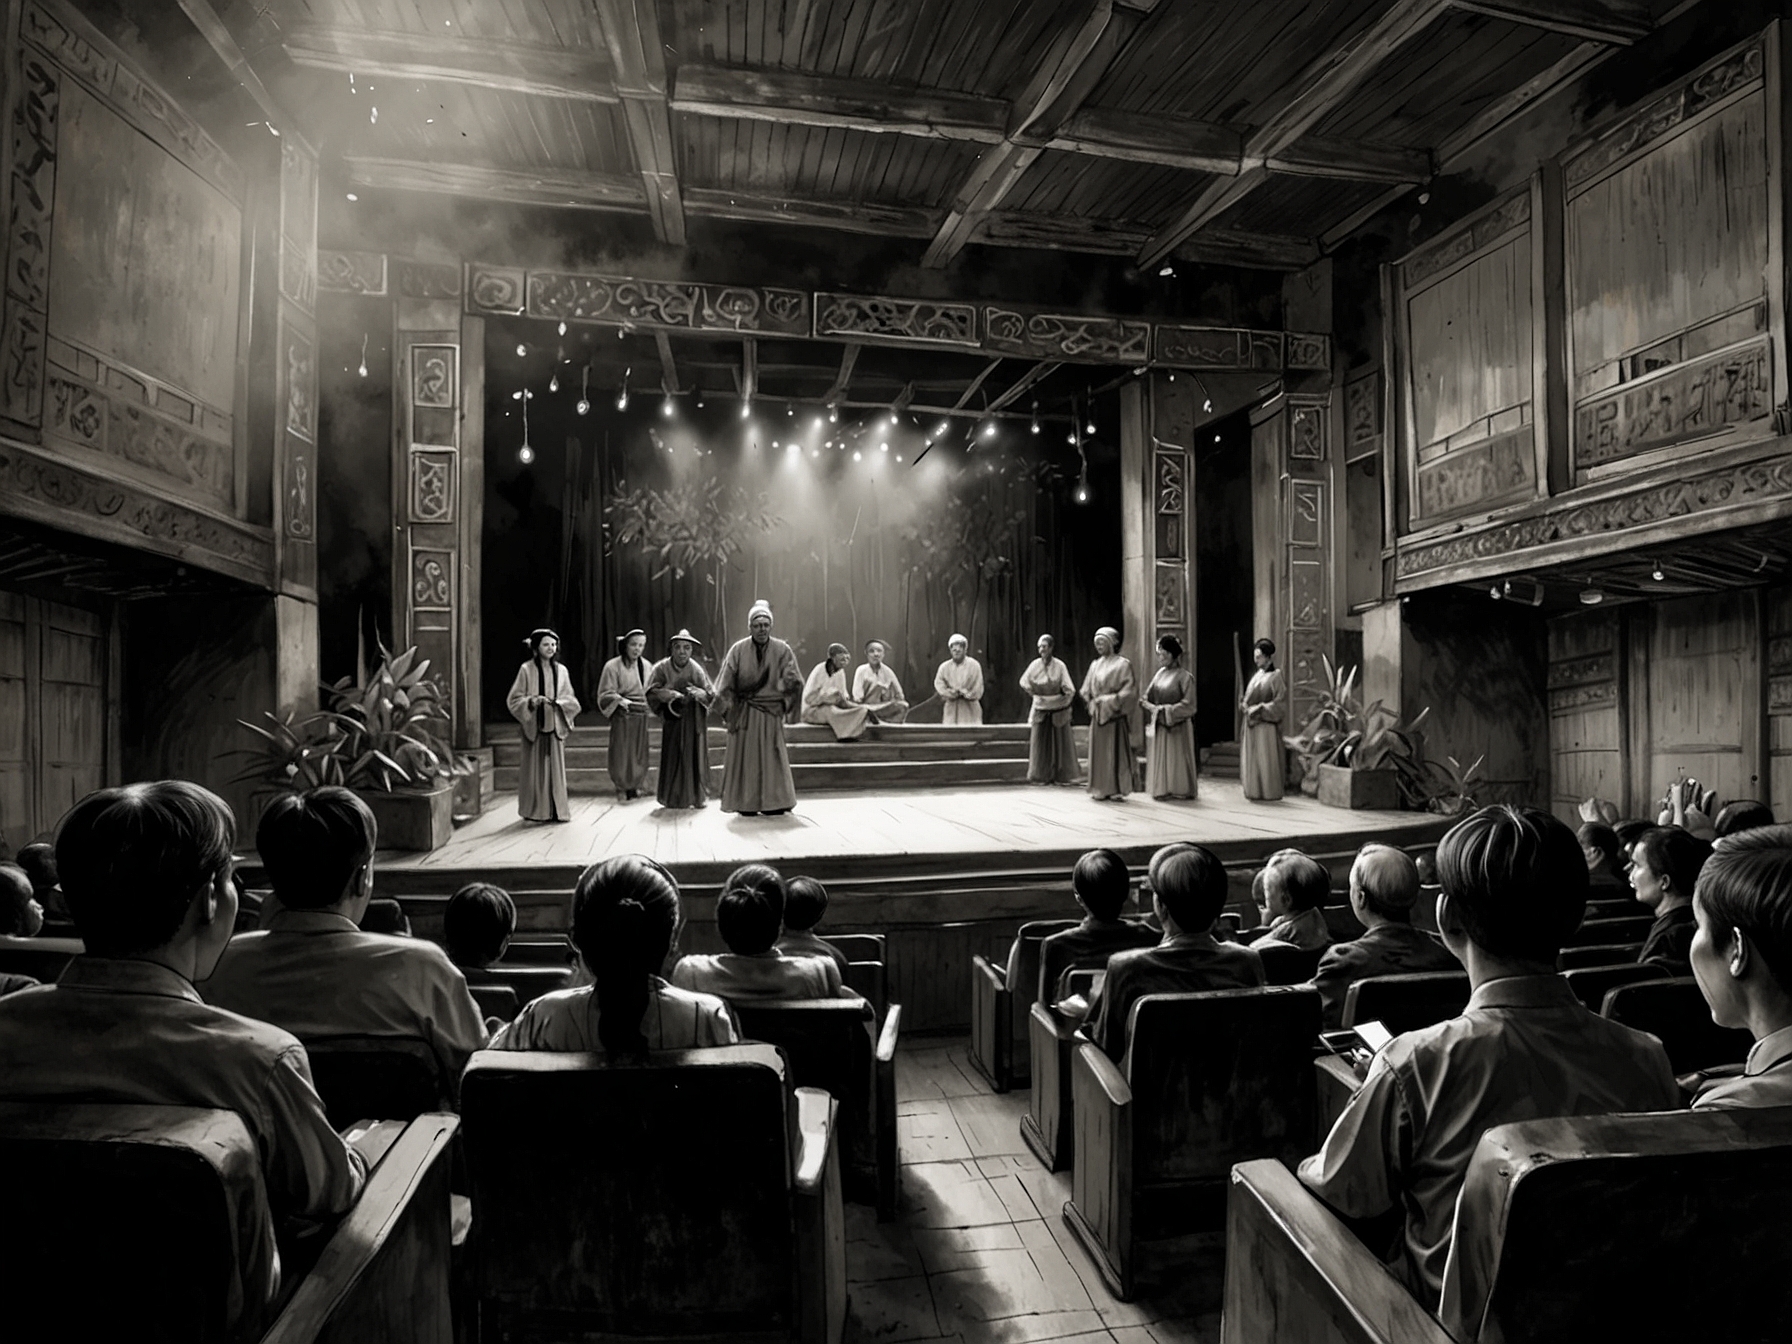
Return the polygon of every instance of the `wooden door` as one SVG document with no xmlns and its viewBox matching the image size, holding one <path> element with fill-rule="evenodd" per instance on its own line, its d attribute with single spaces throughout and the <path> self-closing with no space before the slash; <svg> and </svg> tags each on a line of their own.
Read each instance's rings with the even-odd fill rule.
<svg viewBox="0 0 1792 1344">
<path fill-rule="evenodd" d="M 49 831 L 77 799 L 105 784 L 108 776 L 108 634 L 104 617 L 92 612 L 0 591 L 0 834 L 15 848 Z"/>
<path fill-rule="evenodd" d="M 0 834 L 15 850 L 36 835 L 35 763 L 31 751 L 31 734 L 28 730 L 27 637 L 27 599 L 0 589 Z"/>
<path fill-rule="evenodd" d="M 1617 611 L 1600 611 L 1557 618 L 1549 622 L 1549 692 L 1552 810 L 1571 825 L 1579 825 L 1578 804 L 1587 797 L 1612 801 L 1623 813 L 1627 807 L 1627 786 L 1624 753 L 1624 721 L 1621 625 Z"/>
<path fill-rule="evenodd" d="M 1721 799 L 1762 798 L 1767 787 L 1764 781 L 1761 657 L 1758 595 L 1751 591 L 1717 593 L 1652 605 L 1649 637 L 1648 774 L 1642 782 L 1645 802 L 1659 797 L 1666 785 L 1683 773 L 1716 790 Z"/>
</svg>

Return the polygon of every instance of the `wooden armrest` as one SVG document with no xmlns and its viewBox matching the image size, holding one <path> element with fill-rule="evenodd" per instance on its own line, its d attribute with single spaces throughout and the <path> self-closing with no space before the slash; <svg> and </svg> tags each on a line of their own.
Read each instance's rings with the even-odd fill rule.
<svg viewBox="0 0 1792 1344">
<path fill-rule="evenodd" d="M 828 1153 L 834 1139 L 838 1103 L 824 1090 L 813 1088 L 797 1088 L 795 1092 L 800 1143 L 795 1178 L 797 1193 L 814 1196 L 820 1194 L 826 1170 Z"/>
<path fill-rule="evenodd" d="M 876 1059 L 879 1064 L 893 1063 L 898 1044 L 901 1014 L 901 1004 L 891 1004 L 887 1010 L 876 1047 Z"/>
<path fill-rule="evenodd" d="M 1054 1038 L 1061 1041 L 1070 1039 L 1076 1035 L 1080 1022 L 1070 1021 L 1057 1012 L 1052 1005 L 1036 1001 L 1030 1008 L 1030 1015 L 1051 1033 Z"/>
<path fill-rule="evenodd" d="M 357 1121 L 342 1133 L 344 1142 L 361 1154 L 370 1173 L 377 1167 L 408 1126 L 405 1121 L 362 1119 Z"/>
<path fill-rule="evenodd" d="M 980 954 L 974 954 L 972 958 L 973 977 L 982 976 L 997 991 L 1007 991 L 1005 968 L 998 968 Z"/>
<path fill-rule="evenodd" d="M 262 1339 L 262 1344 L 307 1344 L 319 1335 L 358 1286 L 408 1215 L 440 1219 L 445 1233 L 451 1215 L 446 1194 L 446 1168 L 450 1143 L 460 1124 L 457 1115 L 430 1113 L 404 1125 L 402 1134 L 388 1147 L 355 1204 L 338 1225 L 315 1264 Z M 411 1208 L 437 1174 L 443 1198 L 441 1209 Z M 446 1316 L 447 1267 L 445 1261 L 439 1268 L 443 1289 L 442 1314 Z M 413 1279 L 428 1266 L 402 1266 L 406 1278 Z M 429 1334 L 427 1322 L 418 1322 L 420 1340 Z"/>
<path fill-rule="evenodd" d="M 1129 1083 L 1105 1052 L 1092 1043 L 1084 1042 L 1076 1051 L 1077 1066 L 1089 1074 L 1110 1105 L 1117 1107 L 1129 1106 L 1132 1099 Z"/>
</svg>

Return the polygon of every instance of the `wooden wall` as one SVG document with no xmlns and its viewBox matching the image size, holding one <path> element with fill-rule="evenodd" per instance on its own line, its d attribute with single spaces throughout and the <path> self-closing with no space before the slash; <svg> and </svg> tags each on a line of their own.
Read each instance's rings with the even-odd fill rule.
<svg viewBox="0 0 1792 1344">
<path fill-rule="evenodd" d="M 117 691 L 117 672 L 112 655 L 115 644 L 109 615 L 0 590 L 0 835 L 15 849 L 49 831 L 65 810 L 86 793 L 101 786 L 118 765 L 110 704 Z"/>
<path fill-rule="evenodd" d="M 1769 679 L 1767 699 L 1770 789 L 1777 815 L 1792 814 L 1792 587 L 1784 587 L 1762 595 L 1768 636 L 1767 674 Z"/>
<path fill-rule="evenodd" d="M 1584 797 L 1599 797 L 1615 801 L 1623 812 L 1629 806 L 1630 788 L 1627 766 L 1623 630 L 1620 612 L 1611 610 L 1562 617 L 1548 622 L 1548 699 L 1552 805 L 1557 815 L 1577 824 L 1575 808 Z"/>
</svg>

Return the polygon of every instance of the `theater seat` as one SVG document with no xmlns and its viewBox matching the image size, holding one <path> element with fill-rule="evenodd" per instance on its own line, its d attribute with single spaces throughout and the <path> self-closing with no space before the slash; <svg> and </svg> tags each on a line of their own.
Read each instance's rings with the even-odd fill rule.
<svg viewBox="0 0 1792 1344">
<path fill-rule="evenodd" d="M 1310 1344 L 1556 1344 L 1560 1341 L 1722 1339 L 1728 1344 L 1760 1344 L 1792 1338 L 1792 1243 L 1786 1210 L 1792 1207 L 1792 1110 L 1760 1109 L 1536 1120 L 1489 1129 L 1474 1152 L 1461 1197 L 1439 1321 L 1281 1162 L 1253 1160 L 1234 1169 L 1229 1204 L 1223 1344 L 1286 1340 Z"/>
<path fill-rule="evenodd" d="M 1032 1064 L 1028 1114 L 1021 1119 L 1022 1140 L 1049 1171 L 1068 1170 L 1074 1163 L 1074 1137 L 1071 1082 L 1074 1051 L 1084 1038 L 1077 1033 L 1083 1022 L 1060 1014 L 1052 1004 L 1078 994 L 1087 1001 L 1101 972 L 1093 969 L 1073 967 L 1062 974 L 1049 1003 L 1034 1002 L 1029 1013 L 1030 1049 Z"/>
<path fill-rule="evenodd" d="M 291 1270 L 276 1293 L 275 1240 L 256 1145 L 236 1113 L 198 1108 L 96 1104 L 62 1105 L 0 1102 L 0 1166 L 7 1174 L 0 1242 L 0 1331 L 8 1339 L 158 1341 L 200 1344 L 260 1340 L 267 1344 L 353 1344 L 400 1337 L 426 1344 L 449 1344 L 453 1336 L 449 1302 L 450 1223 L 447 1152 L 459 1121 L 448 1115 L 426 1115 L 407 1126 L 373 1171 L 356 1205 L 324 1241 L 308 1273 Z"/>
<path fill-rule="evenodd" d="M 1603 1017 L 1659 1037 L 1677 1074 L 1744 1061 L 1753 1042 L 1749 1032 L 1716 1026 L 1693 977 L 1661 977 L 1658 968 L 1657 976 L 1609 989 L 1600 1010 Z"/>
<path fill-rule="evenodd" d="M 972 1035 L 969 1054 L 972 1063 L 998 1093 L 1028 1084 L 1032 1067 L 1029 1050 L 1028 1012 L 1038 993 L 1041 943 L 1052 934 L 1079 926 L 1077 920 L 1036 920 L 1021 925 L 1015 936 L 1019 942 L 1015 984 L 1008 984 L 1006 965 L 998 966 L 979 954 L 972 957 Z"/>
<path fill-rule="evenodd" d="M 1594 919 L 1587 918 L 1567 941 L 1566 946 L 1584 946 L 1600 944 L 1640 943 L 1647 938 L 1653 919 L 1646 914 Z"/>
<path fill-rule="evenodd" d="M 1346 1027 L 1377 1020 L 1395 1035 L 1445 1021 L 1460 1014 L 1467 1006 L 1472 989 L 1466 971 L 1437 971 L 1393 974 L 1365 977 L 1348 986 L 1342 1013 L 1342 1025 Z"/>
<path fill-rule="evenodd" d="M 1636 963 L 1643 945 L 1641 941 L 1623 943 L 1595 944 L 1563 948 L 1558 955 L 1558 968 L 1563 971 L 1582 968 Z"/>
<path fill-rule="evenodd" d="M 463 1125 L 478 1226 L 472 1247 L 481 1339 L 519 1342 L 636 1336 L 832 1344 L 841 1337 L 845 1311 L 844 1231 L 834 1121 L 837 1107 L 824 1092 L 792 1088 L 786 1062 L 768 1045 L 742 1045 L 621 1060 L 595 1054 L 489 1051 L 475 1054 L 462 1081 Z"/>
<path fill-rule="evenodd" d="M 881 1019 L 888 1005 L 887 940 L 883 934 L 842 934 L 838 935 L 821 935 L 822 940 L 834 946 L 848 957 L 848 963 L 842 974 L 843 983 L 870 1002 Z"/>
<path fill-rule="evenodd" d="M 1579 1000 L 1589 1011 L 1600 1013 L 1608 991 L 1624 985 L 1662 978 L 1663 968 L 1658 965 L 1642 965 L 1633 960 L 1628 963 L 1584 966 L 1565 970 L 1561 973 Z"/>
<path fill-rule="evenodd" d="M 340 1130 L 360 1120 L 409 1120 L 430 1111 L 454 1110 L 453 1080 L 442 1080 L 436 1056 L 428 1043 L 416 1038 L 348 1035 L 304 1039 L 314 1084 L 333 1126 Z"/>
<path fill-rule="evenodd" d="M 80 939 L 71 937 L 24 937 L 5 935 L 0 937 L 0 973 L 29 975 L 43 983 L 54 982 L 71 959 L 84 953 L 84 945 Z"/>
<path fill-rule="evenodd" d="M 1086 1043 L 1076 1051 L 1073 1080 L 1076 1155 L 1072 1198 L 1062 1211 L 1070 1228 L 1112 1292 L 1129 1301 L 1138 1286 L 1174 1280 L 1195 1303 L 1219 1301 L 1228 1176 L 1235 1163 L 1265 1156 L 1294 1164 L 1317 1147 L 1312 1058 L 1321 1022 L 1320 994 L 1309 985 L 1144 996 L 1132 1010 L 1125 1074 L 1101 1050 Z"/>
<path fill-rule="evenodd" d="M 1285 944 L 1256 947 L 1262 962 L 1266 983 L 1270 985 L 1300 985 L 1311 980 L 1317 969 L 1318 963 L 1324 949 L 1307 949 Z"/>
<path fill-rule="evenodd" d="M 469 985 L 505 985 L 515 992 L 520 1007 L 546 994 L 571 987 L 577 982 L 577 971 L 569 965 L 510 964 L 501 961 L 487 967 L 467 970 L 464 975 Z"/>
<path fill-rule="evenodd" d="M 507 1023 L 513 1020 L 521 1009 L 515 990 L 506 985 L 470 985 L 468 990 L 484 1018 L 495 1017 Z"/>
</svg>

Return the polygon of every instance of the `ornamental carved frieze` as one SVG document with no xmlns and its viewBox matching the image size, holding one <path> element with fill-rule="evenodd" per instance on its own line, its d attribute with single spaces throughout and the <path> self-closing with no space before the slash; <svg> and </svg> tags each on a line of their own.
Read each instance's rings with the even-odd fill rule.
<svg viewBox="0 0 1792 1344">
<path fill-rule="evenodd" d="M 1313 463 L 1323 462 L 1327 456 L 1327 424 L 1329 417 L 1329 397 L 1323 401 L 1312 403 L 1291 403 L 1289 413 L 1288 440 L 1288 455 L 1291 461 Z"/>
<path fill-rule="evenodd" d="M 462 273 L 459 264 L 432 263 L 396 259 L 391 263 L 395 271 L 395 288 L 399 297 L 420 300 L 460 299 L 462 292 Z"/>
<path fill-rule="evenodd" d="M 456 453 L 451 449 L 414 447 L 410 451 L 409 493 L 409 520 L 414 523 L 431 524 L 445 524 L 454 522 L 457 473 Z"/>
<path fill-rule="evenodd" d="M 1284 334 L 1285 364 L 1289 370 L 1328 372 L 1331 367 L 1330 338 L 1322 333 L 1289 332 Z"/>
<path fill-rule="evenodd" d="M 1549 691 L 1549 709 L 1552 714 L 1559 714 L 1592 708 L 1616 705 L 1618 700 L 1618 688 L 1615 680 L 1602 683 L 1587 684 L 1556 689 Z"/>
<path fill-rule="evenodd" d="M 54 371 L 47 378 L 46 434 L 162 477 L 185 492 L 201 495 L 211 504 L 228 509 L 234 506 L 234 455 L 231 443 L 207 438 L 161 414 Z"/>
<path fill-rule="evenodd" d="M 1382 412 L 1379 371 L 1373 371 L 1347 383 L 1345 389 L 1345 432 L 1347 445 L 1353 450 L 1376 443 L 1381 433 Z"/>
<path fill-rule="evenodd" d="M 1159 451 L 1156 455 L 1156 512 L 1161 515 L 1180 515 L 1186 512 L 1186 473 L 1184 453 Z"/>
<path fill-rule="evenodd" d="M 1548 669 L 1548 684 L 1550 688 L 1616 679 L 1616 655 L 1608 652 L 1552 663 Z"/>
<path fill-rule="evenodd" d="M 519 268 L 500 267 L 479 263 L 469 265 L 467 301 L 469 310 L 476 314 L 519 315 L 525 311 L 527 300 L 527 273 Z"/>
<path fill-rule="evenodd" d="M 1574 422 L 1575 465 L 1585 468 L 1620 459 L 1772 416 L 1770 338 L 1764 335 L 1744 348 L 1679 365 L 1636 385 L 1623 385 L 1577 405 Z"/>
<path fill-rule="evenodd" d="M 1148 322 L 1086 316 L 1028 313 L 992 306 L 984 306 L 984 349 L 993 353 L 1014 354 L 1034 358 L 1142 364 L 1148 360 L 1151 346 L 1151 326 Z"/>
<path fill-rule="evenodd" d="M 526 280 L 526 312 L 532 317 L 681 331 L 782 336 L 809 336 L 809 295 L 800 291 L 542 271 L 528 273 Z"/>
<path fill-rule="evenodd" d="M 1405 287 L 1411 289 L 1468 257 L 1482 250 L 1500 238 L 1529 223 L 1531 218 L 1531 192 L 1527 185 L 1447 232 L 1441 239 L 1431 242 L 1408 257 L 1400 266 Z"/>
<path fill-rule="evenodd" d="M 444 549 L 419 549 L 412 550 L 411 607 L 415 610 L 447 611 L 452 605 L 454 562 L 454 552 Z"/>
<path fill-rule="evenodd" d="M 1528 425 L 1447 452 L 1439 458 L 1417 466 L 1417 515 L 1430 519 L 1481 509 L 1535 490 L 1534 426 Z"/>
<path fill-rule="evenodd" d="M 42 422 L 50 249 L 57 160 L 57 128 L 60 105 L 60 75 L 53 64 L 27 52 L 22 64 L 22 84 L 14 103 L 11 129 L 13 202 L 8 241 L 4 311 L 4 332 L 0 334 L 0 414 L 22 425 L 37 427 Z"/>
<path fill-rule="evenodd" d="M 384 253 L 370 252 L 325 250 L 318 253 L 317 282 L 319 291 L 378 297 L 385 297 L 388 292 L 387 259 Z"/>
<path fill-rule="evenodd" d="M 1773 637 L 1769 642 L 1768 657 L 1768 667 L 1771 674 L 1792 674 L 1792 634 Z"/>
<path fill-rule="evenodd" d="M 308 442 L 315 442 L 317 387 L 312 344 L 304 334 L 293 326 L 282 323 L 283 356 L 281 361 L 284 391 L 284 428 L 286 432 Z"/>
<path fill-rule="evenodd" d="M 288 433 L 285 444 L 283 491 L 286 536 L 296 540 L 310 540 L 315 534 L 315 497 L 311 446 Z"/>
<path fill-rule="evenodd" d="M 979 343 L 977 306 L 967 303 L 819 293 L 815 295 L 815 336 L 849 336 L 975 348 Z"/>
<path fill-rule="evenodd" d="M 317 278 L 310 254 L 303 252 L 289 240 L 283 239 L 281 243 L 280 288 L 282 295 L 294 303 L 308 316 L 314 313 L 317 284 Z"/>
<path fill-rule="evenodd" d="M 1172 629 L 1185 626 L 1187 621 L 1187 568 L 1181 563 L 1160 563 L 1155 566 L 1154 619 L 1158 627 Z"/>
</svg>

